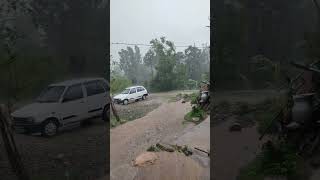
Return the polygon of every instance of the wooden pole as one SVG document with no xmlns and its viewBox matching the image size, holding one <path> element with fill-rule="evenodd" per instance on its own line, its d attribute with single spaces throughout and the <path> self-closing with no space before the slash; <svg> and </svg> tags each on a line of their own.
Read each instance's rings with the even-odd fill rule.
<svg viewBox="0 0 320 180">
<path fill-rule="evenodd" d="M 111 108 L 113 113 L 117 120 L 118 121 L 120 122 L 120 119 L 117 112 L 113 102 L 112 98 L 109 96 Z"/>
<path fill-rule="evenodd" d="M 17 176 L 19 180 L 30 180 L 30 179 L 26 170 L 23 165 L 21 157 L 16 146 L 16 145 L 12 132 L 9 121 L 10 120 L 8 112 L 4 105 L 0 105 L 0 129 L 5 148 L 8 156 L 9 161 L 11 165 L 12 169 Z"/>
</svg>

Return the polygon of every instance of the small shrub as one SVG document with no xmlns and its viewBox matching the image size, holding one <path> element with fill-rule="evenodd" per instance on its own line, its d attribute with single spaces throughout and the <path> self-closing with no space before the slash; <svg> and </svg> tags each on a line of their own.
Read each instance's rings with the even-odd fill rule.
<svg viewBox="0 0 320 180">
<path fill-rule="evenodd" d="M 187 121 L 192 121 L 193 123 L 193 118 L 199 118 L 199 122 L 196 123 L 198 123 L 205 119 L 206 113 L 204 110 L 199 107 L 193 107 L 193 108 L 190 112 L 185 115 L 184 119 Z"/>
</svg>

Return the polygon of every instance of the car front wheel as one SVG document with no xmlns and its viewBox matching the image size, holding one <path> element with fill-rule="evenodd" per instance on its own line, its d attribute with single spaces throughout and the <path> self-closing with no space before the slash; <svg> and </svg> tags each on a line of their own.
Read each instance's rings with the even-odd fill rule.
<svg viewBox="0 0 320 180">
<path fill-rule="evenodd" d="M 56 122 L 52 120 L 47 120 L 47 122 L 46 120 L 42 126 L 42 135 L 47 137 L 51 137 L 56 135 L 58 131 L 58 126 Z"/>
<path fill-rule="evenodd" d="M 109 121 L 110 117 L 109 119 L 110 115 L 110 105 L 106 105 L 103 110 L 102 118 L 104 122 L 105 120 L 105 122 Z"/>
<path fill-rule="evenodd" d="M 128 100 L 124 100 L 123 103 L 123 105 L 127 105 L 128 104 Z"/>
</svg>

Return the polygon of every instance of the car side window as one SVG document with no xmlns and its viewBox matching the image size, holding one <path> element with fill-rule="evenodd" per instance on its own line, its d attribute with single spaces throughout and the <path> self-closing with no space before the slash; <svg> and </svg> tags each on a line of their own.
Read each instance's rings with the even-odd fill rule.
<svg viewBox="0 0 320 180">
<path fill-rule="evenodd" d="M 130 94 L 136 93 L 136 88 L 132 88 L 134 89 L 131 89 Z"/>
<path fill-rule="evenodd" d="M 90 96 L 98 94 L 105 93 L 105 90 L 103 86 L 97 81 L 93 81 L 93 82 L 86 83 L 85 86 L 87 92 L 87 96 Z"/>
<path fill-rule="evenodd" d="M 73 85 L 75 86 L 70 86 L 66 92 L 63 99 L 63 102 L 72 101 L 83 98 L 83 94 L 82 87 L 81 85 Z"/>
<path fill-rule="evenodd" d="M 108 83 L 102 80 L 98 82 L 101 83 L 105 90 L 108 91 L 110 90 L 110 88 L 108 84 Z"/>
</svg>

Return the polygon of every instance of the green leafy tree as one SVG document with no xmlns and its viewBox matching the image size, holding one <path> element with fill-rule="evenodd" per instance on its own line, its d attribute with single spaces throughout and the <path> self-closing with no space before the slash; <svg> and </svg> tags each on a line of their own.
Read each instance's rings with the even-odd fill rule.
<svg viewBox="0 0 320 180">
<path fill-rule="evenodd" d="M 190 79 L 197 80 L 197 81 L 201 79 L 201 59 L 202 53 L 200 49 L 196 47 L 190 46 L 185 50 L 186 61 L 185 59 L 185 63 L 186 62 L 188 78 Z"/>
<path fill-rule="evenodd" d="M 186 82 L 188 77 L 187 72 L 187 65 L 185 63 L 185 54 L 184 56 L 183 52 L 177 52 L 175 56 L 176 60 L 176 65 L 174 70 L 176 79 L 175 86 L 177 87 L 175 88 L 182 89 L 186 88 Z"/>
<path fill-rule="evenodd" d="M 175 88 L 175 75 L 176 75 L 174 71 L 176 63 L 176 59 L 175 54 L 176 53 L 174 43 L 165 39 L 165 37 L 161 37 L 160 40 L 156 39 L 154 39 L 150 42 L 152 46 L 152 48 L 155 52 L 157 57 L 159 57 L 159 60 L 156 67 L 157 73 L 154 78 L 152 82 L 152 86 L 158 90 L 163 91 L 171 90 Z"/>
<path fill-rule="evenodd" d="M 127 47 L 127 49 L 121 49 L 120 53 L 119 51 L 120 60 L 119 64 L 121 69 L 130 80 L 131 80 L 133 84 L 136 84 L 138 82 L 137 79 L 137 70 L 139 67 L 141 63 L 141 56 L 140 51 L 138 46 L 135 46 L 134 51 L 131 47 Z"/>
<path fill-rule="evenodd" d="M 145 55 L 143 59 L 144 65 L 148 67 L 150 67 L 151 73 L 151 78 L 155 77 L 154 76 L 154 70 L 156 63 L 156 56 L 154 51 L 152 50 L 154 49 L 149 49 Z"/>
</svg>

